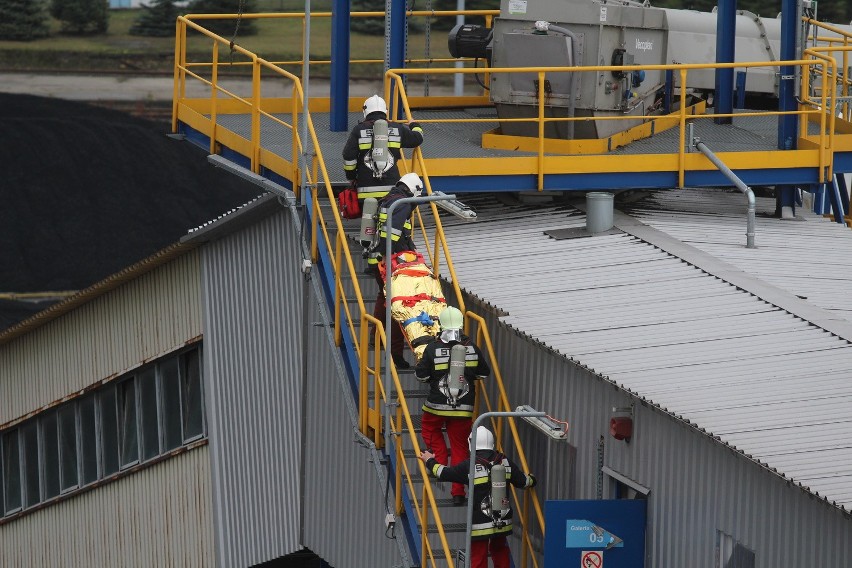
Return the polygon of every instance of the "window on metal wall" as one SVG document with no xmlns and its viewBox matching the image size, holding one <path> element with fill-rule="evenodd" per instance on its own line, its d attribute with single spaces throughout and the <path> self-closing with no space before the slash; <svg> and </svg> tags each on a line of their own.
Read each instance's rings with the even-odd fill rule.
<svg viewBox="0 0 852 568">
<path fill-rule="evenodd" d="M 96 396 L 92 394 L 79 400 L 77 404 L 80 420 L 79 440 L 80 456 L 80 485 L 87 485 L 99 479 L 98 466 L 98 430 L 96 410 Z"/>
<path fill-rule="evenodd" d="M 733 537 L 721 531 L 717 530 L 716 549 L 716 557 L 714 565 L 717 568 L 754 568 L 756 562 L 755 553 L 744 546 Z"/>
<path fill-rule="evenodd" d="M 120 463 L 122 468 L 134 465 L 138 462 L 138 441 L 136 393 L 137 376 L 121 382 L 117 386 L 119 417 L 119 431 Z"/>
<path fill-rule="evenodd" d="M 198 438 L 204 435 L 203 412 L 203 402 L 200 371 L 199 355 L 196 350 L 183 358 L 181 368 L 182 387 L 183 433 L 185 441 Z"/>
<path fill-rule="evenodd" d="M 41 498 L 40 486 L 38 438 L 38 424 L 35 420 L 29 423 L 24 425 L 21 430 L 23 447 L 23 486 L 25 498 L 25 506 L 31 506 L 40 502 Z"/>
<path fill-rule="evenodd" d="M 3 482 L 2 486 L 3 496 L 3 507 L 2 512 L 6 514 L 13 513 L 20 509 L 23 503 L 22 490 L 20 443 L 19 429 L 14 429 L 4 434 L 0 439 L 3 448 L 1 453 Z"/>
<path fill-rule="evenodd" d="M 77 442 L 78 438 L 77 429 L 77 405 L 72 404 L 61 407 L 58 412 L 59 442 L 59 455 L 60 491 L 65 492 L 75 489 L 78 485 L 78 463 Z"/>
<path fill-rule="evenodd" d="M 157 457 L 205 436 L 202 378 L 200 368 L 200 349 L 196 347 L 157 361 L 83 396 L 41 413 L 14 428 L 0 433 L 0 516 L 8 516 L 65 493 L 72 493 L 80 488 Z"/>
<path fill-rule="evenodd" d="M 156 373 L 154 367 L 141 372 L 137 377 L 139 404 L 139 417 L 141 421 L 141 452 L 143 460 L 148 460 L 160 454 L 159 431 L 159 420 L 157 404 L 157 388 Z"/>
</svg>

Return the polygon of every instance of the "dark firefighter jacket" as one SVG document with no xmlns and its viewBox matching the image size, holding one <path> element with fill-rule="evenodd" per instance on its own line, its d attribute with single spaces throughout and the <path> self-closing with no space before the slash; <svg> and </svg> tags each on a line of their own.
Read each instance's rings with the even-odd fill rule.
<svg viewBox="0 0 852 568">
<path fill-rule="evenodd" d="M 388 149 L 393 161 L 392 166 L 379 178 L 375 177 L 367 159 L 372 148 L 372 125 L 376 119 L 385 118 L 384 113 L 376 111 L 370 114 L 352 130 L 343 149 L 344 171 L 348 180 L 355 180 L 359 199 L 371 197 L 380 198 L 386 195 L 400 178 L 398 162 L 401 158 L 401 148 L 413 148 L 419 146 L 423 141 L 422 129 L 418 123 L 413 122 L 408 125 L 388 120 Z"/>
<path fill-rule="evenodd" d="M 396 200 L 414 196 L 405 184 L 397 184 L 390 191 L 379 203 L 377 226 L 378 238 L 375 244 L 370 250 L 368 257 L 368 264 L 374 265 L 378 264 L 379 260 L 386 252 L 386 227 L 387 213 L 390 206 Z M 410 218 L 417 204 L 411 203 L 404 203 L 399 205 L 393 210 L 391 223 L 392 239 L 391 253 L 393 254 L 404 251 L 412 251 L 416 250 L 412 237 L 412 226 Z"/>
<path fill-rule="evenodd" d="M 462 335 L 461 341 L 452 341 L 445 343 L 440 338 L 428 344 L 416 368 L 416 375 L 418 380 L 429 383 L 430 390 L 422 409 L 433 414 L 449 417 L 472 417 L 475 398 L 474 380 L 485 378 L 490 374 L 490 369 L 481 350 L 471 342 L 467 336 Z M 467 393 L 459 399 L 457 405 L 453 406 L 449 397 L 445 394 L 449 375 L 450 357 L 452 346 L 460 344 L 466 347 L 464 376 L 469 389 Z"/>
<path fill-rule="evenodd" d="M 471 540 L 481 540 L 489 538 L 495 535 L 509 535 L 512 531 L 512 513 L 511 508 L 507 516 L 496 522 L 484 512 L 483 501 L 487 506 L 490 501 L 490 483 L 489 474 L 491 466 L 495 463 L 502 463 L 506 470 L 506 481 L 519 488 L 530 488 L 535 486 L 536 482 L 535 477 L 530 474 L 524 474 L 516 464 L 500 453 L 493 450 L 477 450 L 474 474 L 473 506 L 471 532 Z M 470 461 L 468 459 L 453 466 L 446 466 L 439 463 L 432 457 L 426 463 L 427 471 L 439 480 L 465 484 L 469 484 Z"/>
</svg>

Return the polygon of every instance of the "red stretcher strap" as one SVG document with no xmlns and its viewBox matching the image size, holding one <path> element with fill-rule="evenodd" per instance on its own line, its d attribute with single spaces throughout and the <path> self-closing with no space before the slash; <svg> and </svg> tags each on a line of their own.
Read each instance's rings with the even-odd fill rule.
<svg viewBox="0 0 852 568">
<path fill-rule="evenodd" d="M 428 300 L 435 302 L 445 303 L 447 301 L 443 298 L 437 298 L 424 293 L 413 296 L 396 296 L 392 298 L 392 303 L 399 301 L 406 307 L 412 307 L 421 301 Z"/>
</svg>

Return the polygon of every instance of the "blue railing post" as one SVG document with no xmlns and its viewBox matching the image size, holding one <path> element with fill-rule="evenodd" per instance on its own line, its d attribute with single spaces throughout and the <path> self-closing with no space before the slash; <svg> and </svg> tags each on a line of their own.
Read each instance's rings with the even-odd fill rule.
<svg viewBox="0 0 852 568">
<path fill-rule="evenodd" d="M 348 0 L 333 0 L 331 24 L 332 29 L 331 38 L 331 66 L 330 89 L 330 130 L 334 132 L 348 131 L 349 74 L 350 50 L 350 4 Z M 305 57 L 310 56 L 306 52 Z"/>
<path fill-rule="evenodd" d="M 717 14 L 716 63 L 734 63 L 736 28 L 736 0 L 719 0 Z M 715 108 L 717 114 L 731 114 L 733 110 L 733 68 L 717 68 L 715 72 Z M 731 117 L 721 117 L 713 119 L 716 124 L 728 124 L 732 123 Z"/>
</svg>

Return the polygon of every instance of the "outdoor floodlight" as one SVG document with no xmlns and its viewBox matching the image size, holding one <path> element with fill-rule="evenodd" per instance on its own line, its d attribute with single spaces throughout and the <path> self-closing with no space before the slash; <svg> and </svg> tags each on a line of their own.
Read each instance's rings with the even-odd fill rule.
<svg viewBox="0 0 852 568">
<path fill-rule="evenodd" d="M 460 218 L 471 221 L 476 220 L 477 214 L 471 208 L 460 201 L 456 200 L 449 200 L 447 201 L 439 201 L 435 204 L 441 208 Z M 437 196 L 442 196 L 447 195 L 440 191 L 436 191 L 431 194 Z"/>
<path fill-rule="evenodd" d="M 567 424 L 560 423 L 545 416 L 520 416 L 527 422 L 551 438 L 558 441 L 563 440 L 567 440 Z M 522 405 L 517 407 L 516 411 L 526 413 L 535 413 L 536 411 L 528 405 Z"/>
</svg>

